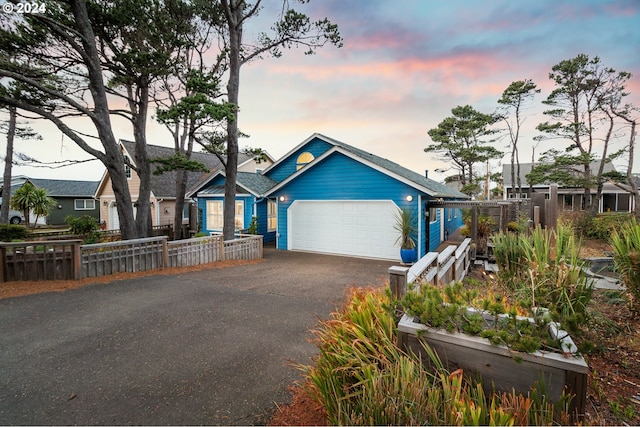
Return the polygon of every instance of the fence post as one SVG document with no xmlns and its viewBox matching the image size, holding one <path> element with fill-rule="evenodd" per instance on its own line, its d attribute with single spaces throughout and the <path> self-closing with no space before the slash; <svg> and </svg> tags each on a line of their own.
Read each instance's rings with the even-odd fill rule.
<svg viewBox="0 0 640 427">
<path fill-rule="evenodd" d="M 6 247 L 2 246 L 0 246 L 0 257 L 1 255 L 0 262 L 0 282 L 6 282 L 6 278 L 5 276 L 6 272 L 5 270 L 6 264 L 6 251 L 7 253 Z"/>
<path fill-rule="evenodd" d="M 408 267 L 393 266 L 388 269 L 389 275 L 389 281 L 390 287 L 392 294 L 396 299 L 400 299 L 406 294 L 407 286 L 407 276 L 409 269 Z"/>
<path fill-rule="evenodd" d="M 74 280 L 80 280 L 82 275 L 81 272 L 82 268 L 81 257 L 81 243 L 80 239 L 75 241 L 72 241 L 71 245 L 72 257 L 72 275 Z"/>
<path fill-rule="evenodd" d="M 219 234 L 220 250 L 219 248 L 220 254 L 220 261 L 224 261 L 226 257 L 225 256 L 224 235 L 223 237 L 222 233 L 220 236 Z"/>
<path fill-rule="evenodd" d="M 169 266 L 168 253 L 168 243 L 167 243 L 169 238 L 167 236 L 163 236 L 162 243 L 162 264 L 159 268 L 166 268 Z"/>
</svg>

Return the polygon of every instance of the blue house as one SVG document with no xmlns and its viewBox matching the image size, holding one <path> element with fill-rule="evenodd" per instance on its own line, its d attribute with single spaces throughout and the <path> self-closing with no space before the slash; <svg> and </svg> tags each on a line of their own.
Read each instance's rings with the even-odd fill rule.
<svg viewBox="0 0 640 427">
<path fill-rule="evenodd" d="M 414 238 L 420 255 L 436 249 L 445 238 L 445 234 L 454 231 L 463 224 L 460 209 L 427 209 L 429 200 L 467 200 L 468 196 L 388 160 L 320 134 L 313 134 L 283 157 L 260 173 L 239 172 L 237 180 L 236 217 L 236 229 L 243 230 L 249 227 L 252 217 L 257 217 L 258 233 L 264 235 L 265 242 L 274 241 L 277 249 L 315 252 L 395 260 L 399 259 L 398 233 L 394 228 L 396 214 L 399 208 L 406 208 L 415 212 L 417 234 Z M 215 172 L 191 191 L 190 196 L 196 198 L 201 214 L 201 231 L 212 232 L 222 231 L 225 175 L 221 172 Z"/>
</svg>

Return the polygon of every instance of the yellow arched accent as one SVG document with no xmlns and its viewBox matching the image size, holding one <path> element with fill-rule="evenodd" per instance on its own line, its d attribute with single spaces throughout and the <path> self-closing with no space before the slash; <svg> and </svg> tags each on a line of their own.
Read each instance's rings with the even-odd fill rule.
<svg viewBox="0 0 640 427">
<path fill-rule="evenodd" d="M 298 156 L 297 161 L 297 170 L 301 169 L 303 167 L 307 164 L 314 160 L 314 156 L 310 153 L 308 152 L 304 152 Z"/>
</svg>

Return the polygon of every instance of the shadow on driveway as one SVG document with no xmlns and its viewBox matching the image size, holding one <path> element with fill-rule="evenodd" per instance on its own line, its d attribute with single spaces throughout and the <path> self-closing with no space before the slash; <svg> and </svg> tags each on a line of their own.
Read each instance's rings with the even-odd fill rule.
<svg viewBox="0 0 640 427">
<path fill-rule="evenodd" d="M 350 286 L 384 285 L 391 262 L 281 251 L 265 247 L 265 261 L 255 264 L 171 275 L 156 275 L 85 287 L 60 293 L 50 293 L 0 300 L 0 424 L 71 425 L 176 425 L 215 424 L 234 425 L 265 424 L 274 409 L 274 402 L 288 401 L 287 385 L 301 377 L 290 362 L 307 364 L 315 351 L 308 342 L 310 329 L 342 302 L 345 290 Z"/>
</svg>

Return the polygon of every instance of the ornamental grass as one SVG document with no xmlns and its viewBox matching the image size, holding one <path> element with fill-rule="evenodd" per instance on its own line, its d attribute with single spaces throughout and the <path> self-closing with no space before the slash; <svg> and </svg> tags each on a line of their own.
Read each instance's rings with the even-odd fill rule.
<svg viewBox="0 0 640 427">
<path fill-rule="evenodd" d="M 508 233 L 500 233 L 492 237 L 494 252 L 499 269 L 497 278 L 505 288 L 510 290 L 521 306 L 529 308 L 540 307 L 548 309 L 553 320 L 561 323 L 564 328 L 573 333 L 577 333 L 581 324 L 586 320 L 586 309 L 593 292 L 593 281 L 582 271 L 585 264 L 579 257 L 581 242 L 574 234 L 569 226 L 559 223 L 555 231 L 544 230 L 538 227 L 532 230 L 530 235 Z"/>
<path fill-rule="evenodd" d="M 622 281 L 626 287 L 629 298 L 630 310 L 637 316 L 640 311 L 640 225 L 633 216 L 630 221 L 621 225 L 619 230 L 614 230 L 611 239 L 611 244 L 614 250 L 614 262 L 616 269 L 620 275 Z"/>
<path fill-rule="evenodd" d="M 331 425 L 549 425 L 556 423 L 567 424 L 568 398 L 556 405 L 546 402 L 543 388 L 533 389 L 527 397 L 514 393 L 486 394 L 481 383 L 468 380 L 463 370 L 448 372 L 434 352 L 424 344 L 430 360 L 424 361 L 414 354 L 405 353 L 397 346 L 395 313 L 389 290 L 353 288 L 343 309 L 333 312 L 329 320 L 322 321 L 313 332 L 319 352 L 311 366 L 301 366 L 310 393 L 326 410 Z"/>
</svg>

